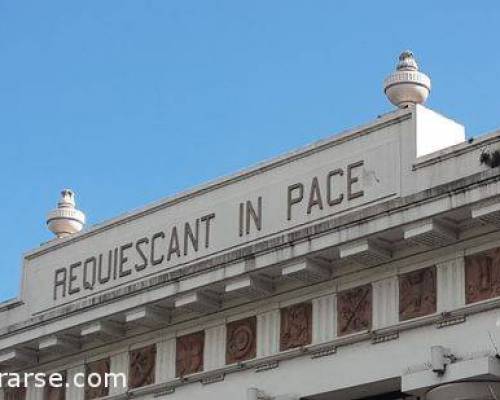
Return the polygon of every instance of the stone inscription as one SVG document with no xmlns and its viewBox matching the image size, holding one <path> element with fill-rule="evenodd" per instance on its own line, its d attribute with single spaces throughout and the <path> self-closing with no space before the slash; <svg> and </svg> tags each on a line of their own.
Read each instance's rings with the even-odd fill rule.
<svg viewBox="0 0 500 400">
<path fill-rule="evenodd" d="M 176 353 L 176 376 L 181 377 L 190 374 L 203 371 L 204 339 L 204 331 L 199 332 L 187 335 L 177 338 Z"/>
<path fill-rule="evenodd" d="M 496 248 L 486 252 L 465 257 L 466 300 L 467 304 L 480 301 L 495 297 L 500 296 L 500 248 Z"/>
<path fill-rule="evenodd" d="M 402 321 L 431 314 L 436 313 L 436 267 L 430 267 L 411 272 L 404 274 L 399 277 L 399 319 Z"/>
<path fill-rule="evenodd" d="M 281 309 L 280 351 L 303 346 L 310 344 L 312 340 L 312 303 L 301 303 Z"/>
<path fill-rule="evenodd" d="M 26 388 L 22 387 L 18 388 L 5 388 L 4 391 L 4 400 L 26 400 Z"/>
<path fill-rule="evenodd" d="M 58 266 L 54 271 L 52 292 L 54 301 L 90 294 L 106 285 L 117 284 L 136 275 L 151 272 L 165 265 L 173 265 L 194 257 L 202 250 L 211 251 L 218 238 L 214 236 L 220 215 L 212 211 L 192 219 L 171 225 L 165 220 L 165 228 L 144 236 L 124 242 L 110 248 L 77 259 L 67 265 Z M 315 212 L 332 211 L 346 203 L 366 195 L 361 179 L 365 162 L 361 160 L 344 166 L 332 169 L 321 175 L 317 175 L 289 185 L 282 191 L 281 210 L 271 209 L 267 214 L 272 216 L 281 215 L 283 220 L 278 223 L 283 226 L 301 219 Z M 234 225 L 236 229 L 232 232 L 224 230 L 224 236 L 231 235 L 237 240 L 241 240 L 247 236 L 262 231 L 266 225 L 266 196 L 257 196 L 251 200 L 235 203 L 233 207 L 226 207 L 224 211 L 230 214 L 230 219 L 236 221 Z"/>
<path fill-rule="evenodd" d="M 60 373 L 63 378 L 62 384 L 61 387 L 55 387 L 48 384 L 45 388 L 44 395 L 44 400 L 65 400 L 66 398 L 66 373 L 62 372 Z"/>
<path fill-rule="evenodd" d="M 256 356 L 256 317 L 252 317 L 245 319 L 232 322 L 227 324 L 226 331 L 226 364 L 231 364 L 255 358 Z"/>
<path fill-rule="evenodd" d="M 130 352 L 129 371 L 129 388 L 135 388 L 153 384 L 155 380 L 156 352 L 156 345 L 151 345 L 140 349 L 134 350 Z"/>
<path fill-rule="evenodd" d="M 108 396 L 110 388 L 106 387 L 105 376 L 110 373 L 110 362 L 109 357 L 105 359 L 99 360 L 86 365 L 86 375 L 87 379 L 91 374 L 97 374 L 101 377 L 101 382 L 100 386 L 96 387 L 92 387 L 87 384 L 85 387 L 85 400 L 91 400 L 102 397 Z M 93 377 L 92 381 L 93 385 L 97 383 Z"/>
<path fill-rule="evenodd" d="M 372 288 L 371 283 L 363 286 L 358 287 L 344 291 L 338 294 L 337 298 L 338 320 L 338 334 L 339 336 L 371 329 L 372 321 Z"/>
</svg>

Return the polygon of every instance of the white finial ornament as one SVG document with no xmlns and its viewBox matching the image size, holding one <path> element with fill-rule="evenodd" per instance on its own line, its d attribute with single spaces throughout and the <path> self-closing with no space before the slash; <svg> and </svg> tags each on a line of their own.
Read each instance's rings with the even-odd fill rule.
<svg viewBox="0 0 500 400">
<path fill-rule="evenodd" d="M 405 50 L 399 57 L 399 61 L 397 65 L 396 71 L 389 75 L 384 81 L 384 91 L 391 103 L 400 108 L 406 107 L 410 105 L 425 103 L 431 88 L 431 80 L 427 75 L 419 71 L 417 63 L 411 51 Z"/>
<path fill-rule="evenodd" d="M 59 238 L 65 237 L 82 230 L 85 222 L 85 215 L 82 211 L 75 209 L 75 196 L 73 191 L 69 189 L 64 189 L 61 193 L 61 197 L 58 203 L 58 207 L 47 214 L 47 225 L 50 231 L 54 233 Z"/>
</svg>

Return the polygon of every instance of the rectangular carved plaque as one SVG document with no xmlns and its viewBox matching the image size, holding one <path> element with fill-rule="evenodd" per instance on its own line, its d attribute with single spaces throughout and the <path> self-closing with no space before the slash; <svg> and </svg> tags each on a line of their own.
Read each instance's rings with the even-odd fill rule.
<svg viewBox="0 0 500 400">
<path fill-rule="evenodd" d="M 4 400 L 26 400 L 26 389 L 25 387 L 21 387 L 19 388 L 5 388 L 4 391 Z"/>
<path fill-rule="evenodd" d="M 86 378 L 90 380 L 93 385 L 98 383 L 98 377 L 99 375 L 101 384 L 97 387 L 90 387 L 86 381 L 85 390 L 85 400 L 90 400 L 102 397 L 109 396 L 109 387 L 106 386 L 105 377 L 110 371 L 110 362 L 109 358 L 104 359 L 93 362 L 86 365 Z"/>
<path fill-rule="evenodd" d="M 50 386 L 48 383 L 45 389 L 44 396 L 44 400 L 65 400 L 66 398 L 66 374 L 65 372 L 61 372 L 62 378 L 63 376 L 62 384 L 58 387 Z"/>
<path fill-rule="evenodd" d="M 226 364 L 230 364 L 252 359 L 256 357 L 256 317 L 251 317 L 249 318 L 232 322 L 227 324 L 226 331 Z"/>
<path fill-rule="evenodd" d="M 399 277 L 399 319 L 402 321 L 414 318 L 432 314 L 436 312 L 436 267 L 430 267 L 421 269 L 404 274 Z"/>
<path fill-rule="evenodd" d="M 131 351 L 130 353 L 129 366 L 129 380 L 128 384 L 130 389 L 153 384 L 155 380 L 156 352 L 156 345 L 154 344 L 149 346 Z"/>
<path fill-rule="evenodd" d="M 337 299 L 337 304 L 338 314 L 337 318 L 338 326 L 338 334 L 339 336 L 371 329 L 372 321 L 372 288 L 371 283 L 363 286 L 358 287 L 344 291 L 338 294 Z"/>
<path fill-rule="evenodd" d="M 280 351 L 303 346 L 310 344 L 312 340 L 312 303 L 300 303 L 281 309 Z"/>
<path fill-rule="evenodd" d="M 199 332 L 187 335 L 177 338 L 176 353 L 176 376 L 181 377 L 190 374 L 203 371 L 204 342 L 205 336 L 204 331 Z"/>
<path fill-rule="evenodd" d="M 486 252 L 465 257 L 466 303 L 471 303 L 480 301 L 495 297 L 500 296 L 500 248 L 496 248 Z"/>
</svg>

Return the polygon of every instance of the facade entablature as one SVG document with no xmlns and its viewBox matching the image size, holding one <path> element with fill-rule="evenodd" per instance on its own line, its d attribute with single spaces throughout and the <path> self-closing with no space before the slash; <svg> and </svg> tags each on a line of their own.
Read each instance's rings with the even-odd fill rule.
<svg viewBox="0 0 500 400">
<path fill-rule="evenodd" d="M 494 171 L 486 171 L 475 176 L 402 199 L 396 199 L 366 208 L 357 220 L 349 221 L 349 215 L 340 216 L 337 221 L 322 222 L 313 229 L 308 227 L 284 237 L 294 241 L 276 241 L 277 247 L 262 246 L 265 250 L 231 263 L 209 265 L 195 274 L 182 276 L 172 282 L 153 279 L 152 284 L 138 282 L 136 293 L 131 287 L 122 289 L 115 298 L 108 294 L 82 303 L 81 310 L 73 305 L 52 310 L 35 318 L 32 325 L 7 327 L 0 341 L 6 364 L 18 362 L 19 357 L 26 362 L 34 359 L 25 357 L 25 353 L 41 355 L 55 349 L 66 354 L 93 348 L 103 343 L 125 341 L 128 335 L 145 334 L 150 330 L 175 329 L 194 320 L 198 326 L 202 322 L 201 317 L 214 318 L 246 304 L 257 310 L 274 299 L 291 296 L 293 300 L 300 291 L 312 302 L 311 293 L 318 293 L 318 288 L 328 296 L 365 282 L 370 296 L 387 296 L 397 309 L 398 277 L 405 269 L 433 267 L 431 274 L 438 288 L 440 281 L 448 289 L 448 295 L 438 289 L 434 307 L 427 317 L 420 320 L 444 324 L 451 322 L 441 313 L 458 312 L 460 321 L 463 306 L 468 310 L 472 310 L 457 293 L 464 292 L 459 286 L 450 292 L 450 282 L 442 281 L 456 276 L 441 275 L 435 265 L 450 259 L 462 259 L 469 249 L 479 246 L 493 247 L 492 243 L 496 240 L 499 189 L 500 185 Z M 373 308 L 370 321 L 365 330 L 373 340 L 382 340 L 386 333 L 390 335 L 413 324 L 400 319 L 401 315 Z M 341 332 L 337 331 L 328 335 L 311 333 L 312 337 L 322 337 L 319 343 L 327 342 Z M 380 339 L 377 332 L 384 332 Z"/>
</svg>

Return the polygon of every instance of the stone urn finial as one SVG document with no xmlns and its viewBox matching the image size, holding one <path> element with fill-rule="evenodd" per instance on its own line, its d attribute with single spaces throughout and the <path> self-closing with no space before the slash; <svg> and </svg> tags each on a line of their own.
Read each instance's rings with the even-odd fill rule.
<svg viewBox="0 0 500 400">
<path fill-rule="evenodd" d="M 73 191 L 69 189 L 65 189 L 61 191 L 61 196 L 58 202 L 57 208 L 48 213 L 47 220 L 47 225 L 50 231 L 54 233 L 59 238 L 65 237 L 82 230 L 85 222 L 85 215 L 82 211 L 75 209 L 75 196 Z"/>
<path fill-rule="evenodd" d="M 391 103 L 400 108 L 404 108 L 411 105 L 418 104 L 424 104 L 430 92 L 431 86 L 431 80 L 427 75 L 419 71 L 419 68 L 413 54 L 410 50 L 405 50 L 400 54 L 398 63 L 395 71 L 388 76 L 384 81 L 384 91 Z"/>
</svg>

